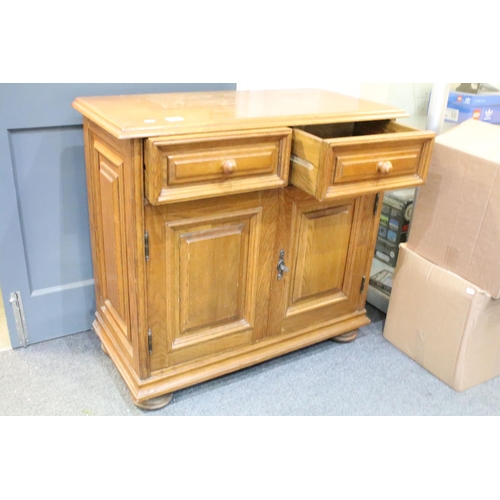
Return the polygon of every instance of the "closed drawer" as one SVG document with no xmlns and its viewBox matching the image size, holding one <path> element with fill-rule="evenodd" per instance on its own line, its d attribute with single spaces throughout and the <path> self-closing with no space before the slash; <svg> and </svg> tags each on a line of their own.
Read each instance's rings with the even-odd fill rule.
<svg viewBox="0 0 500 500">
<path fill-rule="evenodd" d="M 287 128 L 202 134 L 183 136 L 151 138 L 145 140 L 145 153 L 146 196 L 150 203 L 154 205 L 182 201 L 282 187 L 287 185 L 289 168 L 292 130 Z"/>
<path fill-rule="evenodd" d="M 424 183 L 426 178 L 435 134 L 431 132 L 421 131 L 390 121 L 376 121 L 347 124 L 320 125 L 298 128 L 293 133 L 291 164 L 291 183 L 312 195 L 321 201 L 346 196 L 365 194 L 420 185 Z"/>
</svg>

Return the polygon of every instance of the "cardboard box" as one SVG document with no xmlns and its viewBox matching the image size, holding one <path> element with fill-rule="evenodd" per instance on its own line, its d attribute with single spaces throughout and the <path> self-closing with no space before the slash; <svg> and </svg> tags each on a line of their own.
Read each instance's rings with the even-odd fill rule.
<svg viewBox="0 0 500 500">
<path fill-rule="evenodd" d="M 494 299 L 486 292 L 455 274 L 432 263 L 410 250 L 403 244 L 400 249 L 400 255 L 397 266 L 383 335 L 391 343 L 442 381 L 457 391 L 462 391 L 500 375 L 500 301 Z"/>
<path fill-rule="evenodd" d="M 446 121 L 460 123 L 469 119 L 475 119 L 496 124 L 500 123 L 500 92 L 496 92 L 481 94 L 476 94 L 451 91 L 449 94 L 445 118 Z"/>
<path fill-rule="evenodd" d="M 473 120 L 469 120 L 436 138 L 428 176 L 426 184 L 420 188 L 414 211 L 407 247 L 434 263 L 463 277 L 496 298 L 500 298 L 500 267 L 499 263 L 500 245 L 500 127 Z"/>
<path fill-rule="evenodd" d="M 375 255 L 377 259 L 393 267 L 397 266 L 396 265 L 400 243 L 406 242 L 412 213 L 415 189 L 407 189 L 403 190 L 395 191 L 385 193 L 383 203 L 380 219 Z"/>
</svg>

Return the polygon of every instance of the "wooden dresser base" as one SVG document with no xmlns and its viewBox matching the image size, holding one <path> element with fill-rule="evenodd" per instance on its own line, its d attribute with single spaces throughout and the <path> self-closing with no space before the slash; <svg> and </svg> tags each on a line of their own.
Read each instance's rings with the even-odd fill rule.
<svg viewBox="0 0 500 500">
<path fill-rule="evenodd" d="M 403 110 L 320 90 L 261 91 L 168 94 L 76 98 L 73 107 L 83 114 L 89 212 L 96 297 L 95 332 L 131 392 L 133 403 L 146 410 L 160 409 L 170 402 L 174 392 L 326 340 L 344 343 L 354 341 L 359 328 L 369 323 L 364 307 L 384 191 L 421 185 L 426 179 L 434 135 L 395 123 L 395 119 L 406 116 Z"/>
<path fill-rule="evenodd" d="M 213 356 L 170 368 L 154 374 L 150 378 L 143 380 L 137 378 L 134 371 L 116 347 L 107 328 L 100 319 L 99 314 L 93 325 L 93 329 L 100 339 L 103 351 L 109 356 L 119 371 L 131 393 L 132 400 L 140 409 L 151 410 L 159 409 L 167 405 L 171 400 L 173 392 L 245 368 L 320 342 L 331 339 L 344 343 L 354 340 L 358 329 L 370 323 L 365 310 L 356 314 L 350 315 L 333 324 L 326 325 L 311 331 L 305 331 L 298 334 L 271 337 L 256 344 L 235 349 L 217 356 Z"/>
</svg>

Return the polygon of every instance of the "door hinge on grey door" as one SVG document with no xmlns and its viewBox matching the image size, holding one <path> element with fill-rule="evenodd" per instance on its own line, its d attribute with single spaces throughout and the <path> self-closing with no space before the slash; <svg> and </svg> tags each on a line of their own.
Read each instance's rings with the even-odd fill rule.
<svg viewBox="0 0 500 500">
<path fill-rule="evenodd" d="M 150 257 L 149 250 L 149 235 L 147 231 L 146 230 L 144 236 L 145 254 L 145 258 L 146 262 L 148 262 Z"/>
<path fill-rule="evenodd" d="M 153 349 L 152 342 L 152 331 L 150 328 L 148 331 L 148 346 L 149 354 L 152 354 Z"/>
<path fill-rule="evenodd" d="M 18 290 L 18 292 L 12 292 L 10 295 L 10 302 L 12 305 L 19 342 L 21 346 L 26 347 L 29 343 L 29 339 L 27 334 L 24 311 L 21 298 L 21 294 Z"/>
</svg>

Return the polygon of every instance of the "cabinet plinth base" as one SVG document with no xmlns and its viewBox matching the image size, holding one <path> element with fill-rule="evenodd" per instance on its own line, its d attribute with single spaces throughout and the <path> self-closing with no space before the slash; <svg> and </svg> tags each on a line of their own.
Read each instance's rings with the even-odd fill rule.
<svg viewBox="0 0 500 500">
<path fill-rule="evenodd" d="M 354 331 L 343 334 L 333 338 L 331 340 L 338 343 L 349 343 L 355 340 L 357 336 L 358 332 L 358 330 L 354 330 Z"/>
<path fill-rule="evenodd" d="M 104 353 L 109 357 L 110 356 L 108 351 L 103 342 L 101 340 L 101 348 Z"/>
<path fill-rule="evenodd" d="M 149 411 L 162 409 L 168 405 L 172 401 L 173 394 L 169 394 L 160 396 L 144 401 L 140 402 L 133 400 L 134 403 L 138 408 Z"/>
<path fill-rule="evenodd" d="M 136 406 L 145 410 L 155 410 L 165 407 L 171 400 L 174 392 L 236 371 L 294 351 L 332 338 L 336 339 L 349 336 L 353 340 L 359 328 L 370 323 L 364 311 L 360 311 L 354 314 L 346 316 L 336 323 L 319 327 L 314 330 L 294 334 L 271 337 L 256 344 L 240 347 L 219 355 L 206 358 L 203 363 L 198 362 L 186 363 L 181 367 L 174 367 L 142 380 L 134 372 L 133 368 L 111 340 L 111 336 L 119 336 L 116 332 L 109 330 L 98 314 L 94 323 L 94 329 L 131 393 L 131 399 Z"/>
</svg>

